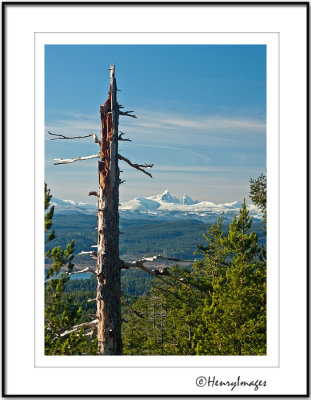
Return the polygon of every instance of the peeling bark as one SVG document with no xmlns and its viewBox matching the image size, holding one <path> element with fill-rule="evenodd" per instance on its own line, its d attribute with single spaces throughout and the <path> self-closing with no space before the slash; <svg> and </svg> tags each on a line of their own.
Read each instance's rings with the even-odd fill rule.
<svg viewBox="0 0 311 400">
<path fill-rule="evenodd" d="M 100 113 L 102 125 L 102 136 L 100 146 L 100 160 L 98 164 L 99 176 L 98 207 L 98 216 L 97 275 L 98 284 L 97 295 L 97 308 L 98 326 L 97 335 L 100 353 L 104 355 L 120 355 L 122 350 L 121 335 L 121 279 L 119 253 L 119 216 L 118 212 L 119 196 L 118 140 L 118 121 L 119 113 L 116 94 L 116 82 L 114 72 L 114 66 L 112 66 L 110 88 L 108 98 L 104 104 L 100 108 Z"/>
</svg>

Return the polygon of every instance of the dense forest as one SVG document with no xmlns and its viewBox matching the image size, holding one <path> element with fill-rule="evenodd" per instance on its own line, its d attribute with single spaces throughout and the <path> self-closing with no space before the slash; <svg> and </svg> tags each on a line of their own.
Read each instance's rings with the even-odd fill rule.
<svg viewBox="0 0 311 400">
<path fill-rule="evenodd" d="M 120 238 L 120 254 L 133 257 L 158 254 L 196 260 L 192 262 L 168 265 L 169 274 L 155 277 L 139 269 L 131 268 L 122 271 L 122 354 L 127 355 L 264 355 L 266 351 L 266 262 L 265 239 L 266 209 L 266 182 L 265 174 L 251 181 L 250 196 L 254 203 L 261 208 L 263 215 L 263 224 L 253 224 L 244 201 L 239 214 L 235 216 L 229 226 L 223 224 L 222 216 L 216 224 L 188 223 L 156 223 L 148 226 L 147 234 L 142 237 L 139 224 L 121 226 L 124 233 Z M 94 244 L 96 233 L 87 220 L 88 216 L 85 221 L 85 229 L 81 230 L 81 216 L 71 221 L 70 228 L 53 216 L 53 208 L 49 208 L 50 193 L 46 186 L 46 215 L 45 220 L 47 249 L 46 258 L 51 261 L 46 273 L 45 338 L 45 354 L 97 354 L 96 331 L 90 321 L 96 316 L 96 293 L 97 281 L 95 276 L 87 279 L 70 279 L 73 268 L 74 254 Z M 60 245 L 65 242 L 69 243 L 66 248 Z M 76 227 L 83 234 L 77 234 Z M 52 223 L 56 233 L 51 229 Z"/>
<path fill-rule="evenodd" d="M 136 259 L 143 256 L 160 254 L 164 256 L 181 258 L 186 259 L 194 259 L 199 256 L 194 254 L 196 250 L 196 245 L 202 243 L 204 239 L 203 235 L 212 225 L 194 219 L 189 221 L 180 220 L 174 221 L 170 221 L 156 220 L 152 222 L 143 219 L 127 221 L 121 219 L 120 224 L 121 233 L 119 246 L 120 256 L 125 259 Z M 56 238 L 51 242 L 47 243 L 46 249 L 51 249 L 56 246 L 64 246 L 74 238 L 75 240 L 75 253 L 77 254 L 82 251 L 91 250 L 97 239 L 96 226 L 96 215 L 89 215 L 73 214 L 69 216 L 63 215 L 53 215 L 53 226 L 57 233 Z M 252 230 L 258 237 L 258 241 L 261 245 L 265 243 L 265 235 L 261 223 L 255 221 L 252 225 Z M 84 256 L 75 255 L 75 264 L 89 264 L 90 260 Z M 229 229 L 229 224 L 223 224 L 223 229 L 226 234 Z M 47 258 L 46 263 L 50 262 Z"/>
</svg>

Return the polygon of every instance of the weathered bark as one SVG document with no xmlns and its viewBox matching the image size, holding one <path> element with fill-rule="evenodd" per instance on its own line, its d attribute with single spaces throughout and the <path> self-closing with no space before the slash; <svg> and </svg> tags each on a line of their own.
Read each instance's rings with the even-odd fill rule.
<svg viewBox="0 0 311 400">
<path fill-rule="evenodd" d="M 118 154 L 118 140 L 131 140 L 122 138 L 124 132 L 118 133 L 118 125 L 119 115 L 137 118 L 131 111 L 121 112 L 117 100 L 117 89 L 115 75 L 115 65 L 110 67 L 111 73 L 110 87 L 108 97 L 104 104 L 100 106 L 100 114 L 102 126 L 101 133 L 101 141 L 94 132 L 87 135 L 70 137 L 60 134 L 48 133 L 56 137 L 50 140 L 64 139 L 81 139 L 93 136 L 94 143 L 100 144 L 100 153 L 89 156 L 66 159 L 54 159 L 55 165 L 72 163 L 95 158 L 100 158 L 98 163 L 99 185 L 98 191 L 90 191 L 89 195 L 98 196 L 98 211 L 97 215 L 98 223 L 98 236 L 97 245 L 91 247 L 97 247 L 97 252 L 82 252 L 79 254 L 88 254 L 97 260 L 96 272 L 98 284 L 96 299 L 97 303 L 97 336 L 100 353 L 106 355 L 120 355 L 122 351 L 121 334 L 121 268 L 125 266 L 124 262 L 119 259 L 119 217 L 118 209 L 119 203 L 119 184 L 125 182 L 120 180 L 119 176 L 118 159 L 124 161 L 132 167 L 152 177 L 152 175 L 143 168 L 152 168 L 153 164 L 135 164 L 126 158 Z M 146 270 L 142 263 L 137 266 Z"/>
<path fill-rule="evenodd" d="M 119 112 L 116 94 L 117 91 L 114 66 L 111 66 L 111 77 L 110 88 L 108 98 L 104 104 L 100 108 L 100 113 L 102 125 L 102 136 L 100 146 L 100 160 L 98 164 L 99 174 L 98 207 L 98 233 L 97 276 L 98 281 L 97 298 L 97 306 L 98 328 L 97 336 L 100 353 L 106 355 L 120 355 L 122 350 L 121 337 L 121 279 L 119 253 L 119 216 L 118 212 L 119 196 L 118 140 L 118 122 Z"/>
</svg>

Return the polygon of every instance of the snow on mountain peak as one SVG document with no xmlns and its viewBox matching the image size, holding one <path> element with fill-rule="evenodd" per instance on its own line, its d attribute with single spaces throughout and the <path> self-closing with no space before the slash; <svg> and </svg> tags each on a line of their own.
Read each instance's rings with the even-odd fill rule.
<svg viewBox="0 0 311 400">
<path fill-rule="evenodd" d="M 199 201 L 194 201 L 191 197 L 186 194 L 184 194 L 182 198 L 182 204 L 187 205 L 191 205 L 199 203 L 197 202 Z"/>
<path fill-rule="evenodd" d="M 216 204 L 208 201 L 195 201 L 185 193 L 181 199 L 174 196 L 166 189 L 162 194 L 146 197 L 140 197 L 121 203 L 119 209 L 121 214 L 126 218 L 131 217 L 135 218 L 142 217 L 150 217 L 157 216 L 164 217 L 169 219 L 174 218 L 199 218 L 208 221 L 215 221 L 222 213 L 227 220 L 231 220 L 234 214 L 238 214 L 242 204 L 239 200 L 231 203 Z M 55 209 L 56 213 L 72 213 L 95 214 L 97 210 L 97 204 L 89 204 L 67 200 L 60 200 L 53 197 L 50 205 L 55 205 Z M 261 214 L 259 209 L 254 205 L 247 205 L 251 215 L 257 219 L 261 219 Z"/>
<path fill-rule="evenodd" d="M 238 214 L 242 204 L 241 202 L 237 201 L 231 203 L 217 204 L 207 201 L 195 201 L 188 195 L 184 194 L 181 199 L 174 196 L 166 189 L 162 194 L 154 195 L 155 196 L 136 198 L 126 202 L 122 202 L 120 206 L 120 212 L 134 212 L 136 216 L 139 214 L 146 216 L 156 216 L 154 215 L 164 216 L 168 218 L 182 217 L 203 218 L 209 221 L 217 219 L 219 215 L 223 214 L 229 219 L 233 217 L 233 214 Z M 260 212 L 256 206 L 250 204 L 249 208 L 251 215 L 257 218 L 261 218 Z"/>
<path fill-rule="evenodd" d="M 199 201 L 194 201 L 191 197 L 186 194 L 183 195 L 181 199 L 174 196 L 168 191 L 170 190 L 166 190 L 161 194 L 160 194 L 146 198 L 163 203 L 169 203 L 177 205 L 191 205 L 199 203 L 197 202 Z"/>
<path fill-rule="evenodd" d="M 66 214 L 70 213 L 92 214 L 96 213 L 97 207 L 97 203 L 91 204 L 81 202 L 77 202 L 72 200 L 62 200 L 58 199 L 53 196 L 50 204 L 55 207 L 55 210 L 56 214 L 66 213 Z"/>
<path fill-rule="evenodd" d="M 161 194 L 159 199 L 167 203 L 181 204 L 179 203 L 181 203 L 180 199 L 179 199 L 174 196 L 172 196 L 168 190 L 165 190 L 163 194 L 162 195 Z"/>
<path fill-rule="evenodd" d="M 78 205 L 80 204 L 72 200 L 64 200 L 64 202 L 70 204 L 74 206 Z"/>
</svg>

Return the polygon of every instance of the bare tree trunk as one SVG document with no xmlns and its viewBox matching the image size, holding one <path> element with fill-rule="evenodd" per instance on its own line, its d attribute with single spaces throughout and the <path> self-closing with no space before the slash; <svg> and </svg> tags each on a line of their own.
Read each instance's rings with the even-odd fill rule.
<svg viewBox="0 0 311 400">
<path fill-rule="evenodd" d="M 100 113 L 102 125 L 102 134 L 100 146 L 100 160 L 98 164 L 99 174 L 98 209 L 98 235 L 97 276 L 98 277 L 97 300 L 98 334 L 97 335 L 100 354 L 108 355 L 120 355 L 122 351 L 121 334 L 121 268 L 119 256 L 119 216 L 118 212 L 119 196 L 118 140 L 118 125 L 119 111 L 116 94 L 117 90 L 115 76 L 115 68 L 111 65 L 111 77 L 110 88 L 108 98 L 104 104 L 100 108 Z"/>
<path fill-rule="evenodd" d="M 98 164 L 99 184 L 99 191 L 89 191 L 89 195 L 98 196 L 98 210 L 97 217 L 98 221 L 97 260 L 96 272 L 89 269 L 96 274 L 98 283 L 96 300 L 97 304 L 98 331 L 97 336 L 100 353 L 106 355 L 118 355 L 122 354 L 121 329 L 121 268 L 128 268 L 128 265 L 138 267 L 156 276 L 160 275 L 144 267 L 143 264 L 147 259 L 140 260 L 134 263 L 127 263 L 119 259 L 119 186 L 121 182 L 119 176 L 118 159 L 122 160 L 132 167 L 144 173 L 152 178 L 152 176 L 146 169 L 152 168 L 154 164 L 143 164 L 133 163 L 128 159 L 118 153 L 118 140 L 131 141 L 127 138 L 123 138 L 123 131 L 118 136 L 118 125 L 119 115 L 137 118 L 131 111 L 119 111 L 124 106 L 119 106 L 117 100 L 117 89 L 115 75 L 115 66 L 111 65 L 111 78 L 108 98 L 100 108 L 101 124 L 102 122 L 101 141 L 94 132 L 87 135 L 69 137 L 59 134 L 49 132 L 50 135 L 55 136 L 52 140 L 63 139 L 63 140 L 80 139 L 92 136 L 95 143 L 100 144 L 100 153 L 89 156 L 63 159 L 54 159 L 54 165 L 65 164 L 96 158 L 101 158 Z M 94 258 L 93 252 L 87 251 L 80 254 L 89 254 Z M 152 260 L 158 259 L 156 255 Z"/>
</svg>

